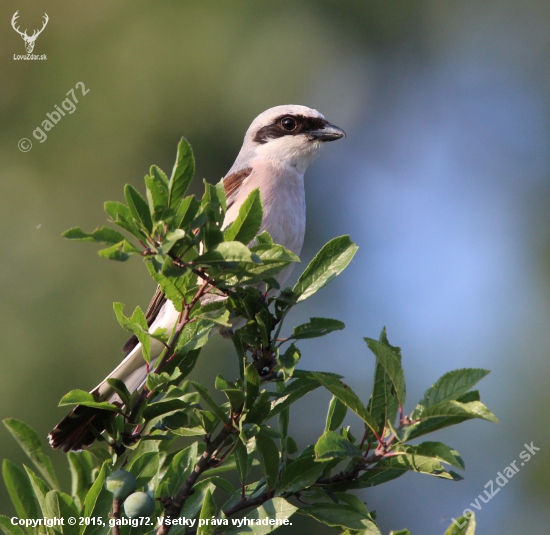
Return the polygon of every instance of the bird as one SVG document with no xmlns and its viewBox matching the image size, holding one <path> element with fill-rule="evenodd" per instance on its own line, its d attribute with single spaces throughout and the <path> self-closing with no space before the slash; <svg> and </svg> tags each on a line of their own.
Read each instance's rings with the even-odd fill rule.
<svg viewBox="0 0 550 535">
<path fill-rule="evenodd" d="M 339 140 L 347 135 L 342 129 L 328 122 L 324 116 L 316 110 L 302 105 L 282 105 L 273 107 L 263 112 L 254 119 L 245 134 L 243 143 L 235 161 L 223 180 L 227 204 L 223 229 L 235 220 L 242 204 L 254 189 L 258 189 L 263 203 L 263 216 L 260 232 L 267 231 L 276 243 L 282 245 L 297 255 L 301 252 L 305 234 L 306 212 L 304 182 L 304 175 L 308 167 L 317 156 L 324 142 Z M 105 428 L 105 422 L 112 413 L 106 410 L 78 405 L 49 433 L 48 438 L 51 447 L 67 452 L 85 450 Z M 141 345 L 134 336 L 123 346 L 126 356 L 107 378 L 90 392 L 103 401 L 122 403 L 118 395 L 106 381 L 110 378 L 122 379 L 130 393 L 144 385 L 148 372 L 142 354 Z M 166 298 L 158 286 L 145 315 L 151 332 L 164 327 L 169 333 L 176 323 L 179 314 L 171 301 Z M 158 357 L 165 347 L 159 342 L 151 338 L 151 364 Z M 293 263 L 274 277 L 281 288 L 293 267 Z"/>
</svg>

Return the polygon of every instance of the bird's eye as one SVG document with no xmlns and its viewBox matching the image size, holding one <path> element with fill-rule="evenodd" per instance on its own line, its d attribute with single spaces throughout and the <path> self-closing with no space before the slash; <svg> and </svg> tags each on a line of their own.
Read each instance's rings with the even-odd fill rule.
<svg viewBox="0 0 550 535">
<path fill-rule="evenodd" d="M 297 124 L 295 119 L 291 117 L 286 117 L 281 120 L 281 124 L 284 129 L 288 131 L 292 131 L 296 128 Z"/>
</svg>

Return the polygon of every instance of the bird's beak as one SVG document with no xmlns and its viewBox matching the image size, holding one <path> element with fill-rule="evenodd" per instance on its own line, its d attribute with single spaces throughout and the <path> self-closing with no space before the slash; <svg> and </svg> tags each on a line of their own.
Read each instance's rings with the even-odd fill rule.
<svg viewBox="0 0 550 535">
<path fill-rule="evenodd" d="M 324 142 L 337 140 L 341 138 L 346 136 L 345 132 L 340 128 L 334 125 L 327 123 L 324 127 L 320 129 L 307 132 L 311 140 L 316 140 Z"/>
</svg>

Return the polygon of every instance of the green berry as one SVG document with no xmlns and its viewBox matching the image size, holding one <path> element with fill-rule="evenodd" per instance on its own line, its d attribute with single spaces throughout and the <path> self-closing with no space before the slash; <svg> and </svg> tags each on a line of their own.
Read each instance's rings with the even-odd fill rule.
<svg viewBox="0 0 550 535">
<path fill-rule="evenodd" d="M 125 513 L 129 518 L 148 517 L 153 514 L 155 507 L 155 502 L 146 492 L 137 492 L 127 497 L 124 503 L 124 509 Z"/>
<path fill-rule="evenodd" d="M 119 470 L 114 472 L 111 476 L 107 478 L 105 485 L 107 490 L 113 493 L 115 498 L 119 500 L 124 500 L 136 490 L 136 480 L 134 475 L 124 470 Z"/>
</svg>

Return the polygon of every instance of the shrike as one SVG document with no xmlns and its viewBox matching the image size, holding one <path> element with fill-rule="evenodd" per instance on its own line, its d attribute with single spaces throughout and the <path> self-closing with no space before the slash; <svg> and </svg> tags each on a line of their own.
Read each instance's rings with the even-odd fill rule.
<svg viewBox="0 0 550 535">
<path fill-rule="evenodd" d="M 305 207 L 304 174 L 309 165 L 315 159 L 323 142 L 338 140 L 346 135 L 343 130 L 331 124 L 316 110 L 300 105 L 284 105 L 271 108 L 263 112 L 252 122 L 245 135 L 242 147 L 233 165 L 224 179 L 227 209 L 223 226 L 227 226 L 236 219 L 241 206 L 252 190 L 259 188 L 264 207 L 261 231 L 267 231 L 275 242 L 299 255 L 302 248 L 305 230 Z M 112 413 L 102 410 L 78 405 L 52 431 L 48 437 L 52 448 L 62 448 L 64 452 L 84 449 L 94 441 L 97 433 L 104 431 L 104 420 Z M 110 378 L 123 380 L 130 393 L 140 387 L 146 382 L 147 373 L 141 347 L 136 338 L 131 338 L 123 349 L 129 353 L 117 368 L 90 393 L 108 402 L 120 402 L 120 398 L 105 380 Z M 158 287 L 146 313 L 151 332 L 164 327 L 169 333 L 177 322 L 178 314 L 171 301 L 166 298 Z M 151 338 L 151 363 L 158 357 L 165 347 L 159 342 Z M 282 288 L 292 269 L 292 264 L 275 277 Z"/>
</svg>

